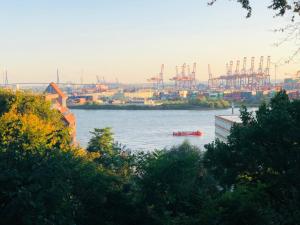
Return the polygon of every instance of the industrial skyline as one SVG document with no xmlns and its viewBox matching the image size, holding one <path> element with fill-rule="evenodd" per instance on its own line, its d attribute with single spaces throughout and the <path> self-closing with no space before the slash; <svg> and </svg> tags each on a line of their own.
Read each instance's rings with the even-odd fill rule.
<svg viewBox="0 0 300 225">
<path fill-rule="evenodd" d="M 208 64 L 207 76 L 207 80 L 201 80 L 205 75 L 197 73 L 197 63 L 195 62 L 191 64 L 184 63 L 180 65 L 176 65 L 174 73 L 168 74 L 165 73 L 165 64 L 161 64 L 160 71 L 156 74 L 140 82 L 121 82 L 124 84 L 149 84 L 154 89 L 159 90 L 163 90 L 167 84 L 169 87 L 172 83 L 175 89 L 196 89 L 198 84 L 205 84 L 212 89 L 222 89 L 226 88 L 237 89 L 249 89 L 250 85 L 253 89 L 253 85 L 264 86 L 267 88 L 274 82 L 282 80 L 282 77 L 278 76 L 278 67 L 283 65 L 278 62 L 274 64 L 271 60 L 271 56 L 266 56 L 266 62 L 264 56 L 260 56 L 259 62 L 256 61 L 256 57 L 243 57 L 243 60 L 231 60 L 226 64 L 226 70 L 219 74 L 213 74 L 211 64 Z M 99 83 L 106 84 L 110 83 L 118 84 L 120 83 L 118 78 L 113 79 L 99 76 L 100 75 L 94 75 L 94 79 L 84 80 L 82 73 L 79 80 L 69 80 L 61 79 L 61 72 L 57 67 L 55 76 L 52 76 L 49 81 L 53 82 L 54 81 L 58 84 L 92 84 Z M 14 82 L 9 79 L 8 72 L 6 69 L 3 74 L 3 81 L 1 84 L 5 85 L 12 84 L 14 85 L 19 84 L 45 84 L 46 82 L 27 80 L 23 82 Z M 285 74 L 289 77 L 299 77 L 299 70 L 292 74 Z M 274 74 L 271 74 L 271 66 L 274 66 Z"/>
<path fill-rule="evenodd" d="M 24 82 L 34 80 L 38 82 L 56 81 L 57 67 L 59 70 L 61 82 L 71 81 L 81 83 L 94 81 L 96 76 L 112 81 L 118 80 L 123 83 L 143 83 L 158 72 L 158 65 L 165 64 L 164 72 L 168 78 L 174 75 L 174 69 L 176 65 L 182 66 L 184 62 L 191 65 L 195 62 L 197 66 L 197 79 L 201 81 L 207 81 L 209 77 L 206 65 L 210 64 L 215 75 L 221 75 L 225 69 L 224 62 L 231 59 L 235 61 L 244 55 L 250 56 L 271 55 L 272 59 L 270 68 L 271 80 L 274 73 L 274 63 L 279 62 L 278 71 L 278 79 L 283 79 L 286 74 L 295 74 L 299 68 L 297 59 L 289 64 L 282 64 L 294 51 L 295 43 L 291 42 L 279 47 L 274 46 L 283 36 L 271 30 L 285 24 L 288 18 L 273 18 L 273 12 L 265 8 L 267 0 L 254 2 L 253 8 L 255 13 L 250 19 L 245 19 L 246 13 L 237 3 L 224 1 L 220 1 L 212 7 L 207 6 L 207 0 L 190 0 L 186 1 L 176 0 L 157 1 L 137 0 L 127 1 L 115 0 L 107 2 L 94 0 L 86 1 L 37 1 L 17 1 L 13 0 L 1 3 L 0 12 L 1 37 L 0 48 L 0 74 L 4 77 L 6 70 L 10 82 Z"/>
</svg>

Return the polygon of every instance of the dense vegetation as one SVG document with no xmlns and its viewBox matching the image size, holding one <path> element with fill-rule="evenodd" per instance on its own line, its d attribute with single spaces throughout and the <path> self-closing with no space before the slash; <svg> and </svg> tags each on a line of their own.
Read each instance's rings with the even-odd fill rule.
<svg viewBox="0 0 300 225">
<path fill-rule="evenodd" d="M 169 149 L 157 150 L 152 152 L 132 154 L 121 145 L 116 143 L 109 128 L 92 130 L 92 137 L 86 150 L 70 145 L 70 138 L 60 119 L 59 114 L 51 109 L 41 96 L 34 96 L 29 94 L 0 91 L 0 224 L 21 225 L 43 224 L 84 225 L 94 224 L 115 225 L 176 225 L 191 225 L 195 224 L 212 225 L 293 224 L 300 224 L 300 101 L 290 102 L 285 92 L 278 93 L 269 104 L 262 104 L 256 114 L 249 113 L 245 107 L 241 109 L 243 124 L 234 126 L 227 144 L 217 141 L 206 146 L 206 151 L 201 151 L 187 143 Z"/>
<path fill-rule="evenodd" d="M 203 98 L 193 99 L 188 100 L 187 104 L 195 106 L 200 106 L 210 108 L 214 108 L 219 109 L 226 108 L 230 107 L 230 103 L 228 101 L 221 99 L 210 99 L 206 97 L 201 97 Z"/>
<path fill-rule="evenodd" d="M 228 101 L 221 99 L 209 99 L 205 97 L 203 97 L 199 99 L 194 99 L 172 100 L 166 100 L 159 102 L 162 104 L 156 105 L 142 105 L 120 104 L 116 105 L 110 104 L 106 104 L 88 103 L 84 105 L 74 105 L 70 106 L 70 108 L 77 109 L 97 109 L 116 110 L 120 110 L 124 109 L 129 110 L 190 110 L 213 109 L 222 109 L 230 107 L 230 103 Z"/>
</svg>

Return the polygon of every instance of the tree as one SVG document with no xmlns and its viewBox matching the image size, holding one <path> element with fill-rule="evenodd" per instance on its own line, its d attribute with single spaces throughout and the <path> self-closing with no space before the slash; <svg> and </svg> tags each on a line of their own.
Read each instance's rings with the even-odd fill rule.
<svg viewBox="0 0 300 225">
<path fill-rule="evenodd" d="M 274 222 L 274 218 L 277 214 L 263 201 L 268 201 L 263 185 L 259 185 L 254 187 L 245 186 L 241 186 L 236 187 L 234 191 L 229 191 L 222 193 L 222 192 L 213 199 L 205 208 L 201 213 L 204 219 L 202 224 L 213 225 L 213 224 L 224 225 L 264 225 L 279 224 Z"/>
<path fill-rule="evenodd" d="M 276 16 L 281 16 L 285 15 L 288 11 L 292 11 L 295 15 L 298 15 L 300 11 L 300 2 L 296 0 L 290 0 L 292 1 L 284 0 L 271 0 L 271 4 L 267 7 L 275 11 L 277 11 L 276 14 Z M 251 1 L 252 0 L 236 0 L 237 2 L 241 4 L 243 8 L 247 10 L 247 17 L 250 17 L 252 12 Z M 211 5 L 214 4 L 217 0 L 212 0 L 207 4 Z"/>
<path fill-rule="evenodd" d="M 71 151 L 69 132 L 61 122 L 59 114 L 55 111 L 50 109 L 50 105 L 46 102 L 42 96 L 21 92 L 4 91 L 0 90 L 0 97 L 0 200 L 1 224 L 54 224 L 59 224 L 70 223 L 73 212 L 73 200 L 69 193 L 70 184 L 68 178 L 71 168 L 64 169 L 66 158 L 61 153 Z"/>
<path fill-rule="evenodd" d="M 110 128 L 105 128 L 101 129 L 95 128 L 93 132 L 91 132 L 92 136 L 90 140 L 88 145 L 87 150 L 92 153 L 97 153 L 94 157 L 95 162 L 99 163 L 100 165 L 114 173 L 124 178 L 128 179 L 132 171 L 132 167 L 134 160 L 134 156 L 122 145 L 114 141 L 113 134 Z"/>
<path fill-rule="evenodd" d="M 42 98 L 33 99 L 29 96 L 20 94 L 14 95 L 10 93 L 4 97 L 0 94 L 3 104 L 1 109 L 0 126 L 0 224 L 24 225 L 47 224 L 51 225 L 68 224 L 89 225 L 100 224 L 109 225 L 162 224 L 175 225 L 179 224 L 228 225 L 285 225 L 300 224 L 300 110 L 300 101 L 290 101 L 285 92 L 281 91 L 267 104 L 262 104 L 255 114 L 247 111 L 246 106 L 241 109 L 242 124 L 233 126 L 227 143 L 217 141 L 206 146 L 206 153 L 187 143 L 172 148 L 134 155 L 124 152 L 124 148 L 116 143 L 109 128 L 95 129 L 86 153 L 82 154 L 68 142 L 69 138 L 68 132 L 55 123 L 59 120 L 54 117 L 55 113 L 48 106 L 44 106 Z"/>
<path fill-rule="evenodd" d="M 187 143 L 181 145 L 168 150 L 163 150 L 140 155 L 137 165 L 137 180 L 138 206 L 140 218 L 140 224 L 199 224 L 201 220 L 199 215 L 204 206 L 209 200 L 211 194 L 215 192 L 215 186 L 212 181 L 206 176 L 202 166 L 200 150 Z"/>
<path fill-rule="evenodd" d="M 51 225 L 68 224 L 82 224 L 86 225 L 103 224 L 132 224 L 130 211 L 132 211 L 131 202 L 124 190 L 124 181 L 120 177 L 93 161 L 89 154 L 79 154 L 78 149 L 71 145 L 68 129 L 64 127 L 57 112 L 50 109 L 50 105 L 40 96 L 20 92 L 16 93 L 5 91 L 0 93 L 0 113 L 0 220 L 0 224 L 23 225 L 47 224 Z"/>
<path fill-rule="evenodd" d="M 61 115 L 54 110 L 50 109 L 50 104 L 44 100 L 43 96 L 29 94 L 21 92 L 14 93 L 9 91 L 0 91 L 0 101 L 2 104 L 0 107 L 0 147 L 3 149 L 18 149 L 21 151 L 39 151 L 45 148 L 49 148 L 61 146 L 68 147 L 71 141 L 68 128 L 66 128 L 61 120 Z"/>
<path fill-rule="evenodd" d="M 23 115 L 31 113 L 37 115 L 41 119 L 53 122 L 53 123 L 57 123 L 57 126 L 63 126 L 63 124 L 59 122 L 61 117 L 59 113 L 55 110 L 51 109 L 50 102 L 46 101 L 42 95 L 30 93 L 31 92 L 26 92 L 20 91 L 14 92 L 10 90 L 4 90 L 0 89 L 0 116 L 4 115 L 3 114 L 13 110 L 15 113 Z"/>
<path fill-rule="evenodd" d="M 288 97 L 285 91 L 281 91 L 272 99 L 270 103 L 261 105 L 255 115 L 248 112 L 245 107 L 240 114 L 243 121 L 242 125 L 238 125 L 234 126 L 228 139 L 228 143 L 224 143 L 217 141 L 206 146 L 207 151 L 204 156 L 204 164 L 207 169 L 219 182 L 224 191 L 232 191 L 242 185 L 247 187 L 264 186 L 259 190 L 264 192 L 267 197 L 267 201 L 275 212 L 276 218 L 273 220 L 280 224 L 296 224 L 300 222 L 300 213 L 299 209 L 300 203 L 300 175 L 300 141 L 300 101 L 296 100 L 291 102 Z M 268 206 L 265 204 L 263 208 Z"/>
<path fill-rule="evenodd" d="M 101 129 L 95 128 L 94 131 L 90 132 L 93 135 L 88 144 L 87 150 L 90 152 L 97 152 L 101 155 L 107 155 L 112 156 L 116 154 L 116 153 L 114 150 L 114 142 L 113 135 L 111 129 L 112 128 L 105 128 Z"/>
<path fill-rule="evenodd" d="M 64 166 L 70 166 L 63 163 L 62 158 L 52 151 L 46 155 L 38 153 L 34 154 L 26 154 L 26 157 L 20 157 L 21 155 L 18 151 L 11 150 L 0 152 L 0 167 L 1 171 L 0 188 L 0 215 L 1 217 L 0 224 L 11 224 L 15 225 L 24 224 L 69 224 L 74 223 L 73 214 L 75 212 L 76 200 L 72 196 L 70 191 L 71 187 L 71 183 L 69 173 L 72 169 Z"/>
<path fill-rule="evenodd" d="M 72 224 L 92 225 L 97 224 L 127 224 L 128 219 L 124 219 L 130 216 L 130 201 L 123 192 L 122 184 L 118 178 L 102 169 L 94 162 L 81 157 L 76 157 L 72 151 L 67 151 L 63 149 L 50 149 L 44 152 L 40 151 L 36 153 L 27 152 L 26 156 L 21 157 L 20 152 L 13 149 L 8 151 L 0 151 L 0 224 L 21 225 L 36 225 L 43 224 L 47 225 Z"/>
</svg>

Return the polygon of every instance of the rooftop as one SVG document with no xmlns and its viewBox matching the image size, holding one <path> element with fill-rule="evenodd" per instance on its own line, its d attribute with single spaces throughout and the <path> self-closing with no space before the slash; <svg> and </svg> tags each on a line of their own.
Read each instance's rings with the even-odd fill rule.
<svg viewBox="0 0 300 225">
<path fill-rule="evenodd" d="M 63 114 L 63 117 L 69 125 L 70 125 L 74 124 L 76 119 L 75 118 L 74 114 L 70 112 Z"/>
<path fill-rule="evenodd" d="M 49 86 L 51 86 L 55 92 L 56 93 L 61 97 L 63 98 L 67 98 L 67 97 L 61 90 L 58 86 L 58 85 L 52 82 L 51 82 Z M 47 92 L 48 87 L 46 90 Z M 51 92 L 52 94 L 54 93 L 52 92 Z"/>
<path fill-rule="evenodd" d="M 218 115 L 215 117 L 220 118 L 224 120 L 235 123 L 242 123 L 242 121 L 239 115 Z"/>
</svg>

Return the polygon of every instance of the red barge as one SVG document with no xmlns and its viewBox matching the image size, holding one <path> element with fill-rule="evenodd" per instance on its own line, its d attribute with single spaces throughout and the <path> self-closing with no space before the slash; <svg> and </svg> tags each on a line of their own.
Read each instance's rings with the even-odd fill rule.
<svg viewBox="0 0 300 225">
<path fill-rule="evenodd" d="M 204 134 L 200 131 L 180 131 L 176 132 L 173 132 L 173 136 L 201 136 Z"/>
</svg>

